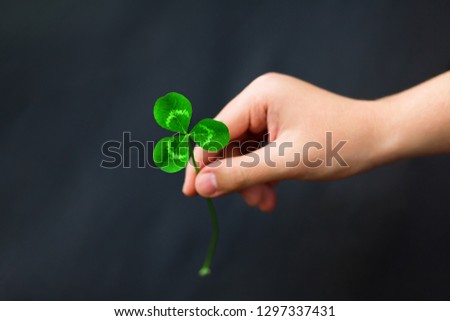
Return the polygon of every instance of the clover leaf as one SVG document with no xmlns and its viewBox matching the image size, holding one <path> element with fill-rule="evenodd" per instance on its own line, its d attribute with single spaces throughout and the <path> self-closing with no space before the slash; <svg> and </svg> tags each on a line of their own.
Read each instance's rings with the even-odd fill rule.
<svg viewBox="0 0 450 321">
<path fill-rule="evenodd" d="M 181 135 L 177 134 L 177 135 L 171 137 L 167 137 L 163 138 L 155 145 L 153 153 L 153 158 L 156 165 L 164 171 L 168 173 L 172 173 L 177 172 L 186 167 L 189 160 L 189 146 L 188 137 L 185 135 Z"/>
<path fill-rule="evenodd" d="M 202 120 L 194 126 L 190 133 L 188 131 L 192 113 L 192 106 L 189 100 L 184 96 L 175 92 L 171 92 L 156 100 L 154 107 L 154 118 L 161 127 L 177 133 L 173 136 L 162 138 L 154 147 L 153 155 L 154 163 L 165 172 L 170 173 L 177 172 L 186 167 L 190 157 L 191 158 L 197 174 L 200 171 L 194 158 L 192 143 L 196 143 L 202 148 L 208 151 L 217 152 L 223 149 L 229 143 L 230 137 L 229 131 L 227 127 L 224 123 L 208 118 Z M 211 199 L 207 198 L 208 207 L 210 212 L 213 227 L 211 240 L 206 258 L 202 267 L 199 271 L 199 276 L 205 276 L 210 274 L 210 268 L 216 245 L 218 236 L 218 229 L 217 216 Z"/>
<path fill-rule="evenodd" d="M 154 108 L 154 116 L 157 123 L 162 127 L 171 131 L 186 134 L 187 132 L 192 114 L 192 107 L 190 101 L 184 96 L 175 92 L 171 92 L 160 98 L 156 102 Z"/>
<path fill-rule="evenodd" d="M 227 127 L 224 123 L 209 118 L 205 118 L 195 125 L 191 132 L 192 139 L 202 148 L 209 151 L 216 152 L 222 150 L 228 143 L 230 139 L 229 131 Z"/>
</svg>

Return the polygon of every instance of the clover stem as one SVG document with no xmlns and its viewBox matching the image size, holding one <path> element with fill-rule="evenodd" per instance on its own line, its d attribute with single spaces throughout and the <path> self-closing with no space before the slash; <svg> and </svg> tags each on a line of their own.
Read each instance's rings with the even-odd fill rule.
<svg viewBox="0 0 450 321">
<path fill-rule="evenodd" d="M 205 198 L 207 202 L 212 222 L 212 234 L 206 258 L 203 265 L 199 271 L 199 275 L 203 277 L 211 273 L 211 267 L 210 269 L 211 264 L 215 251 L 219 230 L 218 222 L 216 212 L 211 198 Z M 199 169 L 196 162 L 191 144 L 189 144 L 189 151 L 196 173 L 198 174 L 200 170 Z"/>
</svg>

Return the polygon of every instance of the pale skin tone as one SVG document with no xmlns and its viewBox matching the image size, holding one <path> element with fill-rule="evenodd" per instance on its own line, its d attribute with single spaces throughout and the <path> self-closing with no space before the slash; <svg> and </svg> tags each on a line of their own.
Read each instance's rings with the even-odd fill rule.
<svg viewBox="0 0 450 321">
<path fill-rule="evenodd" d="M 200 163 L 201 171 L 197 176 L 192 165 L 187 166 L 183 192 L 187 196 L 199 195 L 212 198 L 238 191 L 249 206 L 258 207 L 263 211 L 272 211 L 276 204 L 275 183 L 287 179 L 310 180 L 334 180 L 348 177 L 397 160 L 436 154 L 450 153 L 450 72 L 446 72 L 414 87 L 397 94 L 372 101 L 352 99 L 335 94 L 293 77 L 274 73 L 269 73 L 257 78 L 222 109 L 215 119 L 224 122 L 229 128 L 231 140 L 245 141 L 269 133 L 269 142 L 275 142 L 277 147 L 284 142 L 292 142 L 292 147 L 284 150 L 283 157 L 278 148 L 270 148 L 270 158 L 277 166 L 269 166 L 263 160 L 266 146 L 254 151 L 261 161 L 254 167 L 241 167 L 242 162 L 251 163 L 255 158 L 251 155 L 236 155 L 236 151 L 224 153 L 227 160 L 216 160 L 197 147 L 195 151 L 196 160 Z M 301 152 L 307 142 L 317 142 L 324 146 L 327 132 L 333 133 L 333 147 L 340 141 L 347 141 L 338 153 L 349 166 L 343 166 L 334 160 L 330 167 L 323 162 L 320 166 L 311 167 L 302 162 L 296 166 L 285 166 L 294 159 L 293 152 Z M 308 156 L 309 161 L 325 160 L 325 149 L 310 148 Z"/>
</svg>

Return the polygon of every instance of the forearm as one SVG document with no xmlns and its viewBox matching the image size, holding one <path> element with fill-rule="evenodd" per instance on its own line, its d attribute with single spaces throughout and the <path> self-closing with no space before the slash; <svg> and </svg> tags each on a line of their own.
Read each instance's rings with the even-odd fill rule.
<svg viewBox="0 0 450 321">
<path fill-rule="evenodd" d="M 434 78 L 398 94 L 379 100 L 380 126 L 385 133 L 379 136 L 384 140 L 384 156 L 387 161 L 392 160 L 443 153 L 450 153 L 450 72 L 446 72 Z"/>
</svg>

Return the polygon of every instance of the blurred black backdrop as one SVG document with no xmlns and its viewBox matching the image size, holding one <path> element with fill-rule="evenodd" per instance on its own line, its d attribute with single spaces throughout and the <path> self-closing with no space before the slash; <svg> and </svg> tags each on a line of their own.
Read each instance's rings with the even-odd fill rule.
<svg viewBox="0 0 450 321">
<path fill-rule="evenodd" d="M 124 300 L 233 299 L 273 300 L 376 299 L 450 299 L 450 205 L 447 197 L 450 189 L 450 157 L 443 156 L 403 161 L 354 178 L 329 183 L 285 182 L 278 187 L 279 206 L 271 216 L 246 207 L 238 195 L 226 196 L 216 201 L 222 231 L 211 277 L 197 277 L 210 238 L 210 221 L 204 200 L 185 198 L 180 191 L 184 174 L 169 175 L 152 168 L 138 169 L 134 150 L 131 169 L 100 169 L 102 143 L 108 140 L 121 140 L 122 132 L 130 131 L 134 140 L 157 140 L 166 134 L 153 121 L 152 108 L 155 99 L 169 91 L 183 92 L 194 104 L 193 122 L 212 116 L 254 78 L 268 71 L 287 73 L 343 95 L 371 99 L 398 92 L 450 68 L 450 8 L 449 1 L 111 1 L 1 1 L 0 10 L 0 299 L 117 299 Z"/>
</svg>

